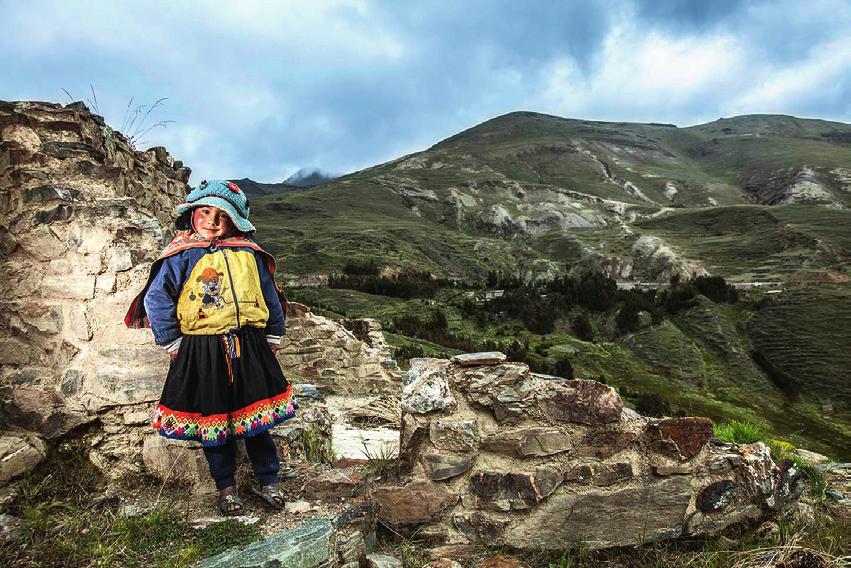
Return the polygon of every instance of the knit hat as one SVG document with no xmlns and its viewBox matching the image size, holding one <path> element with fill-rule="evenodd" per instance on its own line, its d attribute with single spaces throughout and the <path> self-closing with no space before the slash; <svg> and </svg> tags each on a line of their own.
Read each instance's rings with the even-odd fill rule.
<svg viewBox="0 0 851 568">
<path fill-rule="evenodd" d="M 177 214 L 181 215 L 191 209 L 205 205 L 219 208 L 226 212 L 237 229 L 243 232 L 251 232 L 257 230 L 248 220 L 250 212 L 248 196 L 234 183 L 226 180 L 214 180 L 210 181 L 204 180 L 186 196 L 186 202 L 177 207 Z"/>
</svg>

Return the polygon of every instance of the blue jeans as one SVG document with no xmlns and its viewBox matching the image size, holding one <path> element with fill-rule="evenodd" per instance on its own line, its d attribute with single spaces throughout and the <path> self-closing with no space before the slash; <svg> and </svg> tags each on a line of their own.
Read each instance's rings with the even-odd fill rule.
<svg viewBox="0 0 851 568">
<path fill-rule="evenodd" d="M 244 439 L 247 452 L 251 462 L 253 470 L 261 486 L 277 482 L 280 463 L 275 443 L 269 431 L 264 432 Z M 219 490 L 235 485 L 236 457 L 236 440 L 230 439 L 226 444 L 219 446 L 202 447 L 209 466 L 211 475 Z"/>
</svg>

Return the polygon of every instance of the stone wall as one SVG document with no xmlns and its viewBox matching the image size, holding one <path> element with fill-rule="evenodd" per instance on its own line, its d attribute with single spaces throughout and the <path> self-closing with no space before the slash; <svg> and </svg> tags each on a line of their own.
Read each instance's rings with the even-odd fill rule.
<svg viewBox="0 0 851 568">
<path fill-rule="evenodd" d="M 126 407 L 104 421 L 108 430 L 141 422 L 143 408 L 158 398 L 168 359 L 151 343 L 148 330 L 126 330 L 122 320 L 128 304 L 146 277 L 149 266 L 168 237 L 174 209 L 186 193 L 190 171 L 160 147 L 141 152 L 133 149 L 123 135 L 114 131 L 79 102 L 68 105 L 34 102 L 0 102 L 0 220 L 3 296 L 0 300 L 0 355 L 4 363 L 0 376 L 0 389 L 7 426 L 34 431 L 51 441 L 117 407 Z"/>
<path fill-rule="evenodd" d="M 328 393 L 366 395 L 364 394 L 397 393 L 401 385 L 401 373 L 383 336 L 379 321 L 372 319 L 344 320 L 339 323 L 311 312 L 308 307 L 297 303 L 290 303 L 287 324 L 286 343 L 279 355 L 285 374 L 303 379 Z"/>
<path fill-rule="evenodd" d="M 450 360 L 414 359 L 402 394 L 401 464 L 404 475 L 402 483 L 376 490 L 373 496 L 380 520 L 400 527 L 418 526 L 418 536 L 444 544 L 502 545 L 520 548 L 561 550 L 568 545 L 596 548 L 634 544 L 638 542 L 713 531 L 732 523 L 775 512 L 803 489 L 799 471 L 790 464 L 775 465 L 765 444 L 738 446 L 719 442 L 712 437 L 712 423 L 704 418 L 647 419 L 625 407 L 614 389 L 594 381 L 568 380 L 530 373 L 526 364 L 505 362 L 501 353 L 459 356 Z"/>
<path fill-rule="evenodd" d="M 175 207 L 187 195 L 190 170 L 159 147 L 142 152 L 134 150 L 123 135 L 114 131 L 81 103 L 0 102 L 0 283 L 4 292 L 0 305 L 0 380 L 1 428 L 11 432 L 0 447 L 0 462 L 14 455 L 14 465 L 4 469 L 0 483 L 38 462 L 46 453 L 42 439 L 52 442 L 88 422 L 96 426 L 89 437 L 92 461 L 113 477 L 146 471 L 164 478 L 182 469 L 194 484 L 203 481 L 206 465 L 197 447 L 168 444 L 149 429 L 150 411 L 160 395 L 169 362 L 164 352 L 155 346 L 149 329 L 127 329 L 122 321 L 130 302 L 145 282 L 152 262 L 172 235 Z M 401 381 L 376 321 L 350 321 L 357 334 L 330 320 L 312 314 L 306 306 L 293 304 L 287 318 L 288 330 L 279 356 L 287 376 L 344 393 L 380 391 Z"/>
</svg>

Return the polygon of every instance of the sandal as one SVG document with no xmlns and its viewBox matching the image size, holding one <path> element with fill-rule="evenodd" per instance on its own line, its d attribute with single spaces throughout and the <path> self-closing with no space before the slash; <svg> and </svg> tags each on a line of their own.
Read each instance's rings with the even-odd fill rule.
<svg viewBox="0 0 851 568">
<path fill-rule="evenodd" d="M 283 508 L 285 503 L 283 495 L 280 491 L 276 483 L 260 486 L 251 485 L 250 489 L 251 493 L 261 498 L 274 510 L 279 510 Z M 276 500 L 277 497 L 280 501 Z"/>
<path fill-rule="evenodd" d="M 245 507 L 244 502 L 235 492 L 224 496 L 220 495 L 218 503 L 218 508 L 222 515 L 227 516 L 237 516 L 242 515 Z"/>
</svg>

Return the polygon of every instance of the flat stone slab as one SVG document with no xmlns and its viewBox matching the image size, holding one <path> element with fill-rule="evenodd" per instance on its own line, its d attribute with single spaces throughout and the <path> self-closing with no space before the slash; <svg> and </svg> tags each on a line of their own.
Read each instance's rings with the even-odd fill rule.
<svg viewBox="0 0 851 568">
<path fill-rule="evenodd" d="M 325 518 L 316 518 L 308 521 L 300 527 L 282 532 L 250 544 L 245 547 L 226 551 L 196 564 L 196 568 L 265 568 L 270 567 L 313 568 L 321 565 L 330 559 L 330 539 L 333 533 L 331 521 Z"/>
<path fill-rule="evenodd" d="M 356 428 L 345 424 L 334 423 L 332 427 L 332 435 L 331 440 L 332 450 L 335 459 L 340 460 L 369 461 L 370 458 L 377 458 L 395 456 L 399 456 L 399 430 L 387 428 L 363 429 Z"/>
<path fill-rule="evenodd" d="M 391 556 L 380 554 L 369 554 L 366 558 L 367 566 L 370 568 L 403 568 L 403 563 L 398 559 Z"/>
<path fill-rule="evenodd" d="M 504 543 L 518 542 L 524 538 L 524 547 L 553 550 L 562 550 L 566 543 L 574 543 L 592 549 L 631 545 L 643 541 L 652 541 L 664 538 L 675 538 L 681 535 L 685 513 L 692 495 L 690 478 L 684 476 L 676 476 L 636 488 L 627 488 L 612 492 L 597 490 L 582 494 L 561 493 L 551 496 L 528 515 L 518 520 L 505 534 L 502 539 Z"/>
<path fill-rule="evenodd" d="M 507 357 L 504 353 L 493 351 L 495 352 L 483 352 L 462 354 L 456 355 L 451 358 L 451 362 L 457 364 L 464 366 L 481 365 L 495 365 L 506 361 Z"/>
</svg>

